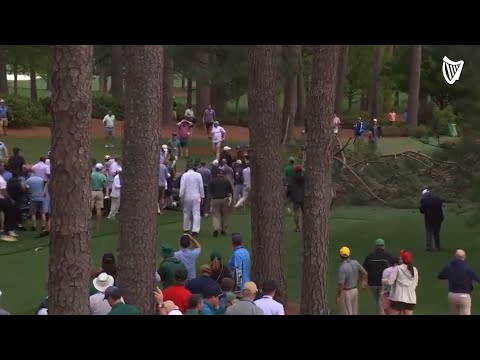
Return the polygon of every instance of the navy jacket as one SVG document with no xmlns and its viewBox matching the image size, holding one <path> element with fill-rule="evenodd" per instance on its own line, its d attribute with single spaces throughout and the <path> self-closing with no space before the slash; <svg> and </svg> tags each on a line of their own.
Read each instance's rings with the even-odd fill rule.
<svg viewBox="0 0 480 360">
<path fill-rule="evenodd" d="M 423 196 L 420 202 L 420 213 L 424 214 L 425 224 L 440 224 L 444 221 L 443 206 L 443 200 L 437 195 L 430 192 Z"/>
<path fill-rule="evenodd" d="M 470 294 L 473 290 L 473 280 L 480 283 L 480 278 L 470 266 L 462 260 L 455 259 L 442 269 L 438 275 L 438 279 L 443 280 L 448 280 L 448 291 L 454 293 Z"/>
</svg>

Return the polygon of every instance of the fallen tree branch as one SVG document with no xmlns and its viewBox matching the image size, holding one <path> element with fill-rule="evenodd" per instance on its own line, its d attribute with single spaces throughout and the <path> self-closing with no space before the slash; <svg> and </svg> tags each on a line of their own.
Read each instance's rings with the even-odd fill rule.
<svg viewBox="0 0 480 360">
<path fill-rule="evenodd" d="M 370 188 L 357 174 L 353 169 L 340 158 L 338 157 L 334 157 L 334 159 L 335 159 L 341 163 L 348 169 L 349 169 L 351 173 L 355 176 L 368 191 L 371 195 L 384 204 L 388 206 L 391 206 L 387 202 L 375 194 Z"/>
</svg>

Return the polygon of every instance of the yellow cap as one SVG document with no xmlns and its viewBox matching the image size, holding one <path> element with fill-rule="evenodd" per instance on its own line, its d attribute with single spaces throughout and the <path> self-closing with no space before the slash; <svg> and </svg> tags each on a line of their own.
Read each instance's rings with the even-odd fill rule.
<svg viewBox="0 0 480 360">
<path fill-rule="evenodd" d="M 350 249 L 348 247 L 344 246 L 345 247 L 340 248 L 340 256 L 343 257 L 349 257 L 350 255 Z"/>
</svg>

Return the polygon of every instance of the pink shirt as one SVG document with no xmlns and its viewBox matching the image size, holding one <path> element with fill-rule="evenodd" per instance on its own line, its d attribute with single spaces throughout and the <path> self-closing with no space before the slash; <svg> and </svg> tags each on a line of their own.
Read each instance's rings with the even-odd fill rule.
<svg viewBox="0 0 480 360">
<path fill-rule="evenodd" d="M 184 122 L 183 122 L 179 125 L 178 126 L 178 134 L 180 139 L 188 139 L 189 135 L 190 136 L 189 132 L 190 130 L 190 126 L 188 123 Z"/>
<path fill-rule="evenodd" d="M 49 166 L 43 162 L 40 161 L 34 165 L 33 165 L 31 169 L 34 175 L 40 177 L 45 181 L 49 180 L 48 179 L 47 175 L 49 174 Z"/>
</svg>

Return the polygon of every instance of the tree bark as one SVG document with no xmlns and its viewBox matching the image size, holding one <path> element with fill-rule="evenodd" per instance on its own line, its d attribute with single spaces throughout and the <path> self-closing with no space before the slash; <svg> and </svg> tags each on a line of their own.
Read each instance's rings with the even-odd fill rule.
<svg viewBox="0 0 480 360">
<path fill-rule="evenodd" d="M 225 114 L 225 110 L 227 102 L 226 97 L 227 97 L 226 90 L 224 85 L 219 85 L 212 88 L 211 89 L 211 97 L 210 102 L 212 106 L 215 111 L 218 118 L 223 118 Z M 203 114 L 199 114 L 199 116 L 201 115 Z"/>
<path fill-rule="evenodd" d="M 276 280 L 279 285 L 278 297 L 282 302 L 286 302 L 287 296 L 287 286 L 284 272 L 283 259 L 283 189 L 281 167 L 282 163 L 281 128 L 281 120 L 278 113 L 276 81 L 277 73 L 277 53 L 275 45 L 254 45 L 249 48 L 248 55 L 249 76 L 248 81 L 248 101 L 251 159 L 251 198 L 252 202 L 251 217 L 252 269 L 251 277 L 260 287 L 266 279 Z"/>
<path fill-rule="evenodd" d="M 348 65 L 348 57 L 349 45 L 341 45 L 338 59 L 339 63 L 337 67 L 337 76 L 336 74 L 337 80 L 336 84 L 335 105 L 335 110 L 338 115 L 341 115 L 343 109 L 342 109 L 344 94 L 344 86 L 347 73 Z"/>
<path fill-rule="evenodd" d="M 392 109 L 393 105 L 393 91 L 392 84 L 389 80 L 384 86 L 383 107 L 383 112 L 386 114 Z M 394 45 L 386 45 L 385 48 L 385 62 L 389 62 L 391 61 L 393 57 Z"/>
<path fill-rule="evenodd" d="M 305 80 L 304 73 L 303 60 L 302 53 L 300 53 L 299 64 L 299 69 L 297 81 L 297 111 L 294 124 L 295 126 L 300 127 L 304 126 L 305 102 Z M 300 47 L 301 52 L 301 44 Z"/>
<path fill-rule="evenodd" d="M 337 65 L 339 50 L 337 45 L 315 45 L 312 72 L 312 81 L 308 95 L 307 102 L 306 128 L 307 132 L 306 146 L 305 194 L 304 207 L 305 205 L 303 234 L 302 277 L 300 314 L 305 315 L 321 315 L 327 304 L 328 247 L 329 241 L 329 220 L 332 197 L 332 140 L 331 121 L 334 110 L 335 100 Z"/>
<path fill-rule="evenodd" d="M 190 78 L 188 78 L 187 81 L 187 105 L 192 105 L 193 95 L 193 80 Z M 182 115 L 183 117 L 183 114 Z"/>
<path fill-rule="evenodd" d="M 182 75 L 181 80 L 181 89 L 184 90 L 185 90 L 186 79 L 184 75 Z"/>
<path fill-rule="evenodd" d="M 50 91 L 51 89 L 51 78 L 53 70 L 53 65 L 54 49 L 54 45 L 49 45 L 48 50 L 48 57 L 47 72 L 46 85 L 46 89 Z"/>
<path fill-rule="evenodd" d="M 112 45 L 111 54 L 111 93 L 113 97 L 119 100 L 123 100 L 124 94 L 124 88 L 123 83 L 124 77 L 123 64 L 124 66 L 123 56 L 123 52 L 122 45 Z"/>
<path fill-rule="evenodd" d="M 28 58 L 29 63 L 29 67 L 30 85 L 30 92 L 31 100 L 35 102 L 38 100 L 37 90 L 36 81 L 36 76 L 37 76 L 36 72 L 35 59 L 33 55 L 29 55 L 29 60 Z"/>
<path fill-rule="evenodd" d="M 99 78 L 98 76 L 99 82 L 99 91 L 102 95 L 107 93 L 108 83 L 108 72 L 106 66 L 103 64 L 99 64 Z"/>
<path fill-rule="evenodd" d="M 409 85 L 408 103 L 407 110 L 407 119 L 409 126 L 415 127 L 418 126 L 419 97 L 420 91 L 421 67 L 422 45 L 412 45 L 410 51 L 410 62 Z"/>
<path fill-rule="evenodd" d="M 397 107 L 399 106 L 400 100 L 399 91 L 397 91 L 399 90 L 395 91 L 394 98 L 394 106 Z"/>
<path fill-rule="evenodd" d="M 0 93 L 3 94 L 7 94 L 8 92 L 7 69 L 6 68 L 7 62 L 6 58 L 5 49 L 2 47 L 0 47 Z"/>
<path fill-rule="evenodd" d="M 382 68 L 383 45 L 376 45 L 373 56 L 373 65 L 372 80 L 368 97 L 369 98 L 368 107 L 369 117 L 370 117 L 369 121 L 373 119 L 378 117 L 378 107 L 380 80 L 380 76 Z"/>
<path fill-rule="evenodd" d="M 118 253 L 118 283 L 125 293 L 124 297 L 127 302 L 139 308 L 143 314 L 155 314 L 155 301 L 153 294 L 155 287 L 155 238 L 157 219 L 158 177 L 158 159 L 160 151 L 160 135 L 158 122 L 162 113 L 163 47 L 159 45 L 130 45 L 125 47 L 126 71 L 126 99 L 125 110 L 122 185 L 122 210 L 120 214 Z M 141 178 L 135 174 L 142 174 Z"/>
<path fill-rule="evenodd" d="M 163 91 L 162 98 L 163 96 L 162 114 L 163 114 L 161 123 L 171 123 L 173 116 L 173 82 L 174 62 L 173 57 L 165 55 L 164 62 L 163 75 L 163 79 L 162 83 L 163 87 Z"/>
<path fill-rule="evenodd" d="M 13 65 L 14 84 L 14 95 L 17 96 L 18 92 L 18 64 L 15 59 L 14 61 L 15 61 Z"/>
<path fill-rule="evenodd" d="M 210 87 L 208 79 L 204 77 L 202 78 L 196 79 L 196 92 L 195 90 L 196 103 L 195 114 L 198 119 L 200 119 L 203 113 L 209 104 L 210 100 Z M 202 67 L 208 66 L 209 62 L 209 55 L 206 50 L 202 49 L 197 55 L 199 61 Z"/>
<path fill-rule="evenodd" d="M 90 227 L 91 213 L 90 200 L 91 196 L 90 183 L 91 161 L 90 157 L 91 115 L 91 86 L 93 55 L 93 45 L 58 45 L 54 47 L 52 81 L 52 157 L 51 161 L 52 171 L 51 189 L 52 202 L 51 227 L 49 249 L 49 277 L 48 282 L 49 304 L 48 310 L 50 315 L 90 315 L 89 306 L 88 287 L 90 271 Z M 66 198 L 72 206 L 65 206 Z"/>
<path fill-rule="evenodd" d="M 365 90 L 362 90 L 360 96 L 360 109 L 361 111 L 365 111 L 368 110 L 368 102 L 367 95 Z"/>
<path fill-rule="evenodd" d="M 297 92 L 298 88 L 297 84 L 298 76 L 298 67 L 301 53 L 299 45 L 286 45 L 288 73 L 285 86 L 284 105 L 282 115 L 282 127 L 283 131 L 282 138 L 282 144 L 284 140 L 286 144 L 291 144 L 295 141 L 294 134 L 294 125 L 297 109 L 298 96 Z"/>
</svg>

